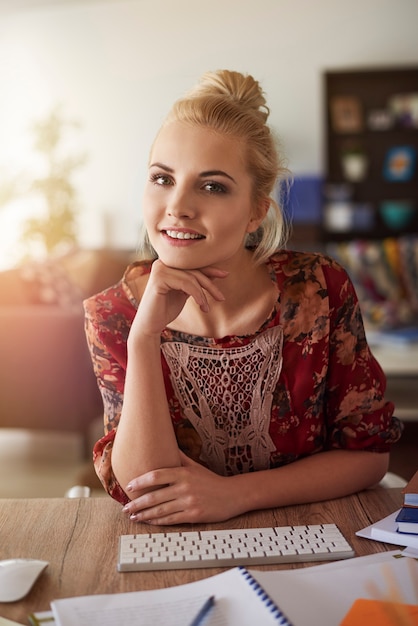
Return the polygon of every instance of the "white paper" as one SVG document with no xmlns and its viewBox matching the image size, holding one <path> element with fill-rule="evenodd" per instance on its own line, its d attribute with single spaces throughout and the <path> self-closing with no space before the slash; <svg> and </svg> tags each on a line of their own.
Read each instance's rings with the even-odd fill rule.
<svg viewBox="0 0 418 626">
<path fill-rule="evenodd" d="M 418 548 L 408 547 L 402 551 L 402 555 L 405 556 L 413 558 L 418 559 Z"/>
<path fill-rule="evenodd" d="M 415 581 L 418 580 L 418 563 L 414 560 L 405 557 L 395 558 L 400 552 L 382 553 L 368 557 L 362 557 L 289 571 L 268 572 L 251 570 L 251 572 L 286 615 L 291 622 L 298 626 L 312 626 L 317 623 L 323 626 L 337 626 L 348 612 L 355 600 L 359 598 L 374 598 L 369 586 L 371 582 L 377 586 L 382 595 L 388 592 L 388 575 L 395 581 L 396 586 L 401 590 L 404 603 L 418 604 L 418 589 Z"/>
<path fill-rule="evenodd" d="M 209 596 L 215 595 L 215 605 L 204 622 L 205 626 L 252 626 L 259 624 L 274 626 L 277 622 L 258 595 L 253 591 L 238 568 L 233 568 L 222 573 L 196 582 L 159 590 L 88 596 L 55 600 L 51 605 L 57 625 L 60 626 L 188 626 Z"/>
</svg>

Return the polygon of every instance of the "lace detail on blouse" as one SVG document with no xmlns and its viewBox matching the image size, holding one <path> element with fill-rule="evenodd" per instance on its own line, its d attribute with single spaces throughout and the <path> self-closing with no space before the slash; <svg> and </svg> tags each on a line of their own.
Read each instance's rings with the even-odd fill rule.
<svg viewBox="0 0 418 626">
<path fill-rule="evenodd" d="M 173 388 L 187 418 L 198 433 L 202 443 L 200 459 L 220 475 L 228 475 L 269 468 L 271 454 L 276 448 L 268 432 L 270 423 L 273 392 L 280 374 L 282 363 L 283 330 L 281 326 L 275 326 L 257 335 L 246 345 L 221 349 L 202 344 L 194 345 L 178 341 L 162 343 L 161 348 L 170 370 Z"/>
</svg>

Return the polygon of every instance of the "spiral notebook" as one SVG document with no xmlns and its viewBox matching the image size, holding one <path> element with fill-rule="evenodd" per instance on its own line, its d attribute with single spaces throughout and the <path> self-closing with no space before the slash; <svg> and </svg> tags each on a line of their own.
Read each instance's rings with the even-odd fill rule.
<svg viewBox="0 0 418 626">
<path fill-rule="evenodd" d="M 292 626 L 290 622 L 251 574 L 243 567 L 235 567 L 212 577 L 186 584 L 157 590 L 86 596 L 54 600 L 51 605 L 57 626 L 150 626 L 187 626 L 192 623 L 202 606 L 209 597 L 214 596 L 215 602 L 213 607 L 202 623 L 206 626 L 252 626 L 258 623 L 264 626 Z"/>
</svg>

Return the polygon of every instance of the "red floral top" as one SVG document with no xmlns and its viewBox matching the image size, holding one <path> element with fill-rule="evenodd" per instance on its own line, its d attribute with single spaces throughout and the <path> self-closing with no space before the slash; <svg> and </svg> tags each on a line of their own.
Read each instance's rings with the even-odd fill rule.
<svg viewBox="0 0 418 626">
<path fill-rule="evenodd" d="M 401 437 L 402 425 L 393 415 L 394 403 L 385 401 L 385 378 L 366 341 L 360 309 L 354 288 L 345 270 L 330 258 L 317 254 L 283 251 L 271 256 L 268 265 L 272 280 L 277 283 L 279 296 L 274 312 L 254 335 L 203 338 L 165 329 L 161 335 L 162 364 L 169 408 L 179 446 L 185 453 L 216 471 L 226 475 L 280 466 L 321 451 L 338 448 L 384 452 Z M 113 441 L 121 413 L 127 357 L 127 339 L 138 305 L 127 283 L 129 272 L 149 273 L 150 261 L 129 265 L 123 279 L 116 285 L 85 301 L 87 339 L 104 406 L 105 436 L 95 444 L 93 456 L 97 474 L 110 495 L 121 502 L 126 502 L 127 498 L 112 472 L 111 457 Z"/>
</svg>

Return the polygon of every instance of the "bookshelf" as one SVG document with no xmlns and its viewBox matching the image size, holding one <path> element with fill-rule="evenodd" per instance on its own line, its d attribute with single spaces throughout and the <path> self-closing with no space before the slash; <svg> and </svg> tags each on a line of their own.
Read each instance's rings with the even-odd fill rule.
<svg viewBox="0 0 418 626">
<path fill-rule="evenodd" d="M 325 177 L 323 190 L 322 223 L 322 237 L 324 241 L 344 241 L 357 238 L 378 239 L 418 232 L 418 67 L 399 67 L 362 70 L 329 71 L 324 73 L 325 149 Z"/>
</svg>

